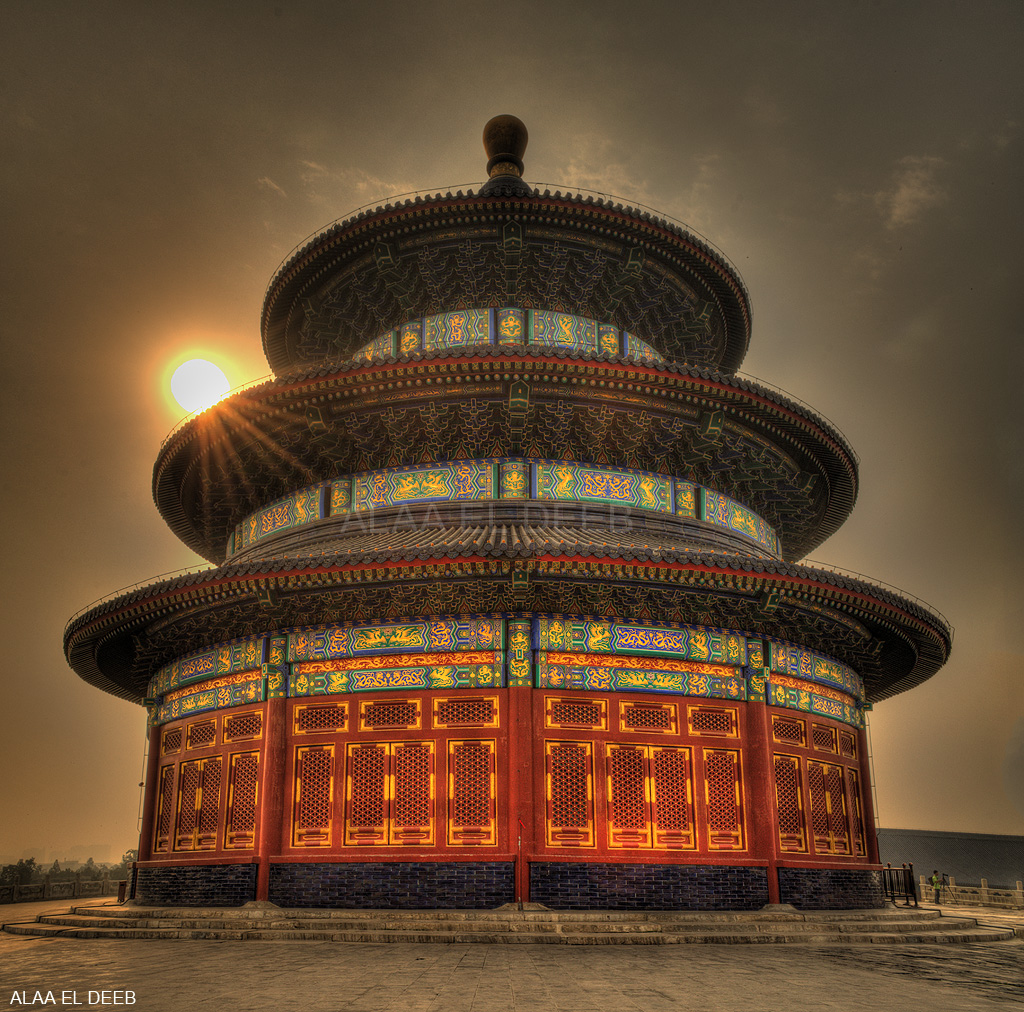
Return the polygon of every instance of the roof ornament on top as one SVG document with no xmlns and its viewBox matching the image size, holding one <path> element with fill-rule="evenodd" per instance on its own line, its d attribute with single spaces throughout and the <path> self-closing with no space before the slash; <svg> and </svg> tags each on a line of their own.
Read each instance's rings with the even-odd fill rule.
<svg viewBox="0 0 1024 1012">
<path fill-rule="evenodd" d="M 483 130 L 483 142 L 488 158 L 487 168 L 489 180 L 481 189 L 481 195 L 507 194 L 512 195 L 526 195 L 532 193 L 531 188 L 521 179 L 524 166 L 522 159 L 528 143 L 528 132 L 524 123 L 514 115 L 504 114 L 489 119 Z"/>
</svg>

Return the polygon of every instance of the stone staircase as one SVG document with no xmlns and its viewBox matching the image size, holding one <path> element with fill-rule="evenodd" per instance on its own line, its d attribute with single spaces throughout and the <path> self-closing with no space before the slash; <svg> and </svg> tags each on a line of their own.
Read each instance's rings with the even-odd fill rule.
<svg viewBox="0 0 1024 1012">
<path fill-rule="evenodd" d="M 69 913 L 41 915 L 36 921 L 2 925 L 7 933 L 55 938 L 200 939 L 211 940 L 456 943 L 649 944 L 738 943 L 870 944 L 952 943 L 1002 941 L 1014 938 L 1014 929 L 980 926 L 974 918 L 943 915 L 935 911 L 888 908 L 864 911 L 801 912 L 783 904 L 751 912 L 673 912 L 553 911 L 537 904 L 511 905 L 488 911 L 285 909 L 256 901 L 239 908 L 175 908 L 132 906 L 93 906 L 73 908 Z"/>
</svg>

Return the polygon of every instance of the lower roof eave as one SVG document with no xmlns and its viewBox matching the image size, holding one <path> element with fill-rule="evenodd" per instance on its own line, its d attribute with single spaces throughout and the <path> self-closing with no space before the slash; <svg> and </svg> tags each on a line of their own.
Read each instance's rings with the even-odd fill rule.
<svg viewBox="0 0 1024 1012">
<path fill-rule="evenodd" d="M 345 554 L 271 559 L 224 566 L 151 585 L 107 601 L 72 620 L 65 631 L 65 650 L 69 663 L 84 680 L 119 697 L 142 703 L 150 674 L 170 659 L 233 638 L 302 625 L 361 620 L 372 600 L 396 612 L 385 617 L 411 617 L 455 604 L 455 613 L 576 613 L 601 617 L 628 616 L 642 597 L 645 611 L 663 621 L 701 623 L 710 607 L 721 620 L 714 624 L 807 645 L 851 665 L 864 676 L 869 701 L 876 702 L 918 685 L 940 669 L 951 649 L 952 630 L 942 617 L 917 603 L 866 581 L 784 562 L 699 552 L 606 554 L 567 552 L 564 547 L 519 540 L 517 548 L 498 553 L 476 546 L 460 555 L 450 543 L 444 556 L 406 550 L 402 557 Z M 512 571 L 526 574 L 526 588 L 512 589 Z"/>
</svg>

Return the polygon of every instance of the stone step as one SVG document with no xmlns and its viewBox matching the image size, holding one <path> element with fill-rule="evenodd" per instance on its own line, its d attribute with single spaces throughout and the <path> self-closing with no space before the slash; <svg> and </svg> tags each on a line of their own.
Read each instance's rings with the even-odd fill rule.
<svg viewBox="0 0 1024 1012">
<path fill-rule="evenodd" d="M 819 944 L 896 944 L 1010 940 L 1014 930 L 980 927 L 973 918 L 944 916 L 935 911 L 880 910 L 803 912 L 779 907 L 750 912 L 653 912 L 520 910 L 513 906 L 490 911 L 284 910 L 268 904 L 253 904 L 238 908 L 80 907 L 67 914 L 42 915 L 37 921 L 4 925 L 9 933 L 47 937 L 90 938 L 264 940 L 323 940 L 345 942 L 460 942 L 593 944 L 788 943 Z"/>
<path fill-rule="evenodd" d="M 597 933 L 622 932 L 658 932 L 663 930 L 662 925 L 644 922 L 630 923 L 537 922 L 533 923 L 503 920 L 441 921 L 425 918 L 416 920 L 370 919 L 347 917 L 324 919 L 268 919 L 176 918 L 172 920 L 155 918 L 124 919 L 94 918 L 72 915 L 43 915 L 38 922 L 57 926 L 121 928 L 158 928 L 171 925 L 180 929 L 245 931 L 250 930 L 273 931 L 294 930 L 325 931 L 382 930 L 407 930 L 415 928 L 437 932 L 504 932 L 531 931 L 537 933 L 551 933 L 572 928 Z"/>
<path fill-rule="evenodd" d="M 589 923 L 670 923 L 701 924 L 745 922 L 787 922 L 898 923 L 927 920 L 947 920 L 948 916 L 934 910 L 885 908 L 873 910 L 835 911 L 798 911 L 793 908 L 764 908 L 754 911 L 594 911 L 535 909 L 520 910 L 513 905 L 491 910 L 383 910 L 320 908 L 281 908 L 271 905 L 247 904 L 237 908 L 186 908 L 117 906 L 103 907 L 89 906 L 72 908 L 75 915 L 123 920 L 183 918 L 255 921 L 357 919 L 361 920 L 420 921 L 425 918 L 438 922 L 507 921 L 523 921 L 535 923 L 575 921 Z"/>
<path fill-rule="evenodd" d="M 764 932 L 783 930 L 793 933 L 840 932 L 844 933 L 930 931 L 947 931 L 973 927 L 976 922 L 970 918 L 929 918 L 825 920 L 810 918 L 782 922 L 773 920 L 736 922 L 721 920 L 670 919 L 603 922 L 582 920 L 569 913 L 556 920 L 537 921 L 507 918 L 481 917 L 463 921 L 437 919 L 427 915 L 416 918 L 371 917 L 337 914 L 329 918 L 313 918 L 281 916 L 275 918 L 183 917 L 96 917 L 85 914 L 41 915 L 39 923 L 63 927 L 137 928 L 144 929 L 172 926 L 179 929 L 231 931 L 331 931 L 406 930 L 412 928 L 434 932 L 498 932 L 571 933 L 657 932 L 676 933 L 699 931 L 711 933 L 750 930 Z"/>
<path fill-rule="evenodd" d="M 258 941 L 321 941 L 367 943 L 466 943 L 599 945 L 604 944 L 746 944 L 772 943 L 831 944 L 885 944 L 993 942 L 1013 939 L 1013 931 L 967 927 L 946 931 L 864 932 L 819 931 L 796 932 L 783 927 L 753 931 L 748 929 L 678 932 L 537 932 L 528 930 L 509 932 L 474 931 L 388 930 L 378 928 L 366 930 L 303 929 L 203 929 L 172 926 L 152 927 L 69 926 L 34 923 L 5 925 L 5 930 L 15 934 L 65 938 L 235 940 Z"/>
</svg>

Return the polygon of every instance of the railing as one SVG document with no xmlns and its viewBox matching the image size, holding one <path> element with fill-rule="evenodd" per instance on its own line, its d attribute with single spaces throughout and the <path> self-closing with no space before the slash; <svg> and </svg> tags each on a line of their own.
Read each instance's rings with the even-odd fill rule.
<svg viewBox="0 0 1024 1012">
<path fill-rule="evenodd" d="M 929 603 L 891 584 L 871 576 L 808 558 L 800 560 L 799 565 L 826 571 L 842 577 L 859 580 L 870 585 L 881 587 L 907 600 L 912 602 L 941 619 L 949 630 L 951 642 L 954 635 L 954 627 L 941 611 Z"/>
<path fill-rule="evenodd" d="M 126 880 L 112 879 L 106 876 L 100 879 L 86 880 L 78 878 L 67 880 L 52 881 L 48 878 L 42 882 L 21 885 L 17 884 L 0 885 L 0 905 L 12 903 L 117 895 L 121 895 Z"/>
<path fill-rule="evenodd" d="M 294 246 L 284 258 L 272 277 L 267 287 L 268 295 L 285 267 L 297 253 L 325 232 L 335 226 L 369 212 L 383 211 L 387 206 L 398 207 L 402 201 L 418 198 L 433 199 L 457 199 L 469 191 L 478 194 L 484 182 L 477 181 L 438 188 L 422 189 L 384 196 L 361 206 L 318 228 Z M 664 212 L 642 203 L 605 192 L 561 183 L 532 182 L 527 184 L 546 197 L 557 195 L 568 197 L 574 195 L 598 197 L 614 206 L 621 205 L 623 209 L 647 213 L 658 219 L 675 225 L 707 246 L 727 265 L 740 281 L 748 305 L 753 305 L 745 282 L 736 266 L 716 244 L 690 225 Z"/>
<path fill-rule="evenodd" d="M 949 630 L 951 642 L 954 636 L 954 628 L 942 612 L 927 602 L 891 584 L 866 575 L 812 559 L 802 559 L 799 565 L 822 570 L 846 578 L 860 580 L 870 585 L 882 587 L 898 596 L 915 603 L 941 620 Z M 79 617 L 108 602 L 157 583 L 180 577 L 199 574 L 217 568 L 212 563 L 205 563 L 200 565 L 164 573 L 137 582 L 104 595 L 78 610 L 68 621 L 65 627 L 65 634 Z"/>
<path fill-rule="evenodd" d="M 902 901 L 905 906 L 911 906 L 911 901 L 916 908 L 918 902 L 913 873 L 913 865 L 904 864 L 899 868 L 893 868 L 889 863 L 882 871 L 883 894 L 895 904 Z"/>
<path fill-rule="evenodd" d="M 267 383 L 277 378 L 274 374 L 270 373 L 244 382 L 231 389 L 220 397 L 216 403 L 238 394 L 244 391 Z M 161 444 L 161 452 L 175 434 L 191 421 L 215 405 L 209 405 L 206 407 L 200 408 L 181 417 L 164 438 Z"/>
<path fill-rule="evenodd" d="M 1017 880 L 1015 889 L 990 887 L 986 878 L 980 879 L 980 885 L 959 885 L 953 876 L 944 876 L 940 888 L 940 901 L 944 904 L 1024 909 L 1024 882 Z M 932 897 L 932 886 L 925 876 L 920 875 L 920 887 L 922 896 Z"/>
<path fill-rule="evenodd" d="M 822 421 L 832 430 L 858 465 L 861 461 L 856 451 L 851 445 L 840 427 L 830 418 L 821 411 L 787 390 L 755 375 L 738 370 L 730 375 L 764 389 L 768 393 L 780 394 L 797 407 L 801 408 L 813 417 Z M 245 391 L 262 385 L 279 378 L 272 372 L 244 382 L 234 387 L 223 395 L 217 403 Z M 210 409 L 211 405 L 183 415 L 173 426 L 161 442 L 161 452 L 181 429 L 204 412 Z"/>
<path fill-rule="evenodd" d="M 137 582 L 106 594 L 96 599 L 74 613 L 65 625 L 65 635 L 72 626 L 80 617 L 104 604 L 119 598 L 137 590 L 141 590 L 158 583 L 180 577 L 199 574 L 217 568 L 211 563 L 204 564 L 163 573 Z"/>
<path fill-rule="evenodd" d="M 735 370 L 731 375 L 743 380 L 757 385 L 772 393 L 781 394 L 788 400 L 808 413 L 813 417 L 822 421 L 830 428 L 843 444 L 845 449 L 850 453 L 855 463 L 859 466 L 860 458 L 838 424 L 818 408 L 812 405 L 783 387 L 750 373 L 739 370 Z"/>
</svg>

